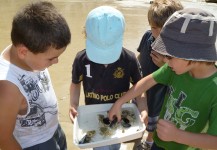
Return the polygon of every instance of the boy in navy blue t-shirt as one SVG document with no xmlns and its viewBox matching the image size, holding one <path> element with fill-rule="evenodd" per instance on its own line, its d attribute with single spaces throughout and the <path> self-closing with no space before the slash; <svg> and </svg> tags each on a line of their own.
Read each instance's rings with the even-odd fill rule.
<svg viewBox="0 0 217 150">
<path fill-rule="evenodd" d="M 161 29 L 168 18 L 170 16 L 176 11 L 182 9 L 183 7 L 181 3 L 177 0 L 157 0 L 153 1 L 148 11 L 148 20 L 151 27 L 151 30 L 149 30 L 144 34 L 137 51 L 140 52 L 138 58 L 141 65 L 143 76 L 147 76 L 155 71 L 164 64 L 163 58 L 165 58 L 163 56 L 156 52 L 152 50 L 151 45 L 155 39 L 160 33 Z M 146 128 L 148 132 L 148 136 L 145 142 L 143 142 L 139 145 L 137 147 L 138 150 L 150 149 L 151 146 L 153 142 L 152 136 L 153 132 L 156 128 L 156 125 L 158 118 L 163 102 L 164 97 L 167 87 L 161 84 L 157 84 L 146 92 L 147 97 L 148 113 L 148 124 Z"/>
</svg>

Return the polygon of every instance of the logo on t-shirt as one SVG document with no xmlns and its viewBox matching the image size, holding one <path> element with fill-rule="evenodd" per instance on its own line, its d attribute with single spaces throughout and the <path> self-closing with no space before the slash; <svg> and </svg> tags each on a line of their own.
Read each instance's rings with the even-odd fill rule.
<svg viewBox="0 0 217 150">
<path fill-rule="evenodd" d="M 186 100 L 187 96 L 183 91 L 180 91 L 178 98 L 175 98 L 173 95 L 174 91 L 175 91 L 173 87 L 171 86 L 170 86 L 168 92 L 169 97 L 166 104 L 166 111 L 164 115 L 164 119 L 167 120 L 169 120 L 175 123 L 177 127 L 178 127 L 183 130 L 187 129 L 186 128 L 194 125 L 197 117 L 199 116 L 199 112 L 191 109 L 190 106 L 186 105 L 183 105 L 183 102 Z"/>
<path fill-rule="evenodd" d="M 114 78 L 123 78 L 124 74 L 124 69 L 123 69 L 120 67 L 118 67 L 113 74 Z"/>
</svg>

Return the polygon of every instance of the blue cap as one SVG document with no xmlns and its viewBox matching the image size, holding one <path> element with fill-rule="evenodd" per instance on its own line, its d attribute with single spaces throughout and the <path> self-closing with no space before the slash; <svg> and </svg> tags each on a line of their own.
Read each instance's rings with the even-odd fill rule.
<svg viewBox="0 0 217 150">
<path fill-rule="evenodd" d="M 96 63 L 103 64 L 109 64 L 114 62 L 118 60 L 120 56 L 122 50 L 123 40 L 123 36 L 125 28 L 125 22 L 124 17 L 121 12 L 114 8 L 109 6 L 101 6 L 94 9 L 88 14 L 85 27 L 86 29 L 86 51 L 88 58 L 92 61 Z"/>
</svg>

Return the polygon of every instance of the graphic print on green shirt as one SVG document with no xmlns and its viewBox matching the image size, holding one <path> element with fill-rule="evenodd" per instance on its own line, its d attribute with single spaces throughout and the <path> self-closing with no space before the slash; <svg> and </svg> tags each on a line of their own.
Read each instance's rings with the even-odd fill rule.
<svg viewBox="0 0 217 150">
<path fill-rule="evenodd" d="M 212 135 L 217 135 L 217 116 L 216 118 L 217 110 L 217 73 L 215 73 L 208 78 L 198 79 L 191 77 L 188 72 L 180 75 L 175 74 L 175 72 L 171 70 L 171 68 L 167 64 L 152 74 L 156 82 L 169 86 L 165 97 L 163 106 L 160 114 L 159 119 L 163 119 L 168 120 L 174 123 L 177 128 L 187 131 L 195 133 L 201 133 L 209 122 L 208 127 L 205 133 Z M 196 149 L 183 144 L 181 144 L 174 142 L 166 142 L 159 139 L 156 133 L 154 135 L 154 140 L 157 145 L 165 149 L 170 150 L 176 149 L 177 150 L 191 150 Z"/>
<path fill-rule="evenodd" d="M 182 91 L 180 93 L 178 98 L 173 97 L 174 88 L 171 85 L 169 88 L 169 99 L 167 100 L 166 107 L 167 109 L 164 116 L 164 120 L 168 120 L 171 121 L 176 124 L 177 127 L 183 130 L 184 130 L 188 127 L 194 125 L 195 121 L 199 114 L 199 112 L 197 111 L 192 110 L 191 108 L 185 107 L 182 106 L 182 101 L 183 103 L 186 99 L 187 95 Z"/>
</svg>

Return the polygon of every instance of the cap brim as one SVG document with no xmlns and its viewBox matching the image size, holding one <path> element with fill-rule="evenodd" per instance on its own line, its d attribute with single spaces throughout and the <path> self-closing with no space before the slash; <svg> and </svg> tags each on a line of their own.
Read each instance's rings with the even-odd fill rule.
<svg viewBox="0 0 217 150">
<path fill-rule="evenodd" d="M 114 44 L 110 45 L 105 48 L 99 47 L 95 44 L 91 42 L 91 41 L 87 39 L 86 42 L 86 52 L 89 59 L 94 62 L 100 64 L 109 64 L 113 63 L 119 59 L 122 49 L 122 38 L 121 38 L 117 40 L 116 41 Z"/>
<path fill-rule="evenodd" d="M 195 43 L 197 44 L 187 43 L 181 42 L 174 39 L 169 38 L 165 37 L 162 37 L 162 35 L 159 35 L 153 43 L 152 45 L 152 49 L 159 53 L 163 55 L 166 55 L 183 59 L 188 60 L 201 61 L 205 61 L 212 62 L 217 60 L 217 53 L 216 49 L 215 44 L 201 44 Z M 196 55 L 193 54 L 198 54 Z"/>
</svg>

